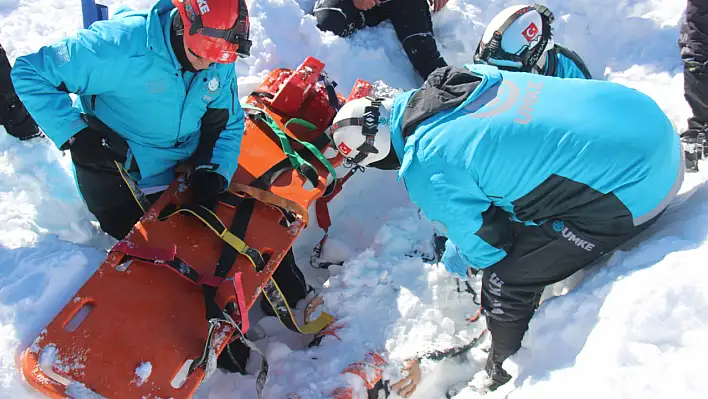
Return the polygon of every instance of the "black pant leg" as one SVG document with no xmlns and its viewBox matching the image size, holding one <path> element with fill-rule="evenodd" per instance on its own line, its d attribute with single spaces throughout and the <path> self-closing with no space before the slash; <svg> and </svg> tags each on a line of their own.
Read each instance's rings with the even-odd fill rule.
<svg viewBox="0 0 708 399">
<path fill-rule="evenodd" d="M 694 138 L 701 132 L 705 130 L 708 125 L 708 66 L 700 64 L 685 63 L 684 68 L 684 82 L 685 98 L 692 110 L 692 115 L 688 120 L 688 130 L 682 135 Z"/>
<path fill-rule="evenodd" d="M 306 297 L 309 291 L 310 287 L 306 281 L 302 272 L 296 264 L 293 252 L 291 248 L 286 254 L 278 267 L 274 273 L 273 277 L 288 303 L 291 307 L 295 307 L 298 302 Z M 261 304 L 262 309 L 268 316 L 275 316 L 275 313 L 266 299 L 262 297 Z"/>
<path fill-rule="evenodd" d="M 10 74 L 11 72 L 11 67 L 5 51 L 0 44 L 0 122 L 9 134 L 24 140 L 39 136 L 40 134 L 37 125 L 15 93 Z"/>
<path fill-rule="evenodd" d="M 708 126 L 708 1 L 702 0 L 688 0 L 686 10 L 686 18 L 682 25 L 679 41 L 679 45 L 681 49 L 681 55 L 684 62 L 684 79 L 685 97 L 693 112 L 693 116 L 688 119 L 688 131 L 683 134 L 694 138 Z"/>
<path fill-rule="evenodd" d="M 440 67 L 447 66 L 437 47 L 433 32 L 431 12 L 427 0 L 394 0 L 380 6 L 387 12 L 399 39 L 413 66 L 423 79 L 427 79 L 431 72 Z"/>
<path fill-rule="evenodd" d="M 128 234 L 137 221 L 142 217 L 143 212 L 115 165 L 110 159 L 100 163 L 86 165 L 74 162 L 79 189 L 90 212 L 95 216 L 104 232 L 119 240 Z M 148 196 L 149 201 L 154 202 L 161 193 L 155 193 Z"/>
<path fill-rule="evenodd" d="M 541 226 L 526 226 L 520 225 L 517 229 L 515 242 L 508 255 L 498 263 L 484 270 L 482 286 L 482 304 L 492 338 L 492 348 L 488 364 L 502 365 L 503 361 L 518 350 L 545 287 L 563 280 L 580 270 L 590 265 L 600 257 L 610 252 L 651 225 L 657 218 L 636 227 L 629 226 L 619 231 L 617 225 L 600 226 L 596 224 L 583 225 L 566 221 L 550 221 Z"/>
<path fill-rule="evenodd" d="M 365 20 L 364 13 L 355 7 L 352 0 L 319 0 L 315 3 L 313 14 L 317 20 L 319 29 L 323 31 L 329 31 L 339 36 L 344 37 L 348 36 L 365 26 Z"/>
</svg>

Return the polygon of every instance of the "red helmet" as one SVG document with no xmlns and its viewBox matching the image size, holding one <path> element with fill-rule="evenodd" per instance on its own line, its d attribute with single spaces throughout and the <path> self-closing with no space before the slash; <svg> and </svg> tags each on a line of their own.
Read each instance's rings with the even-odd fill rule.
<svg viewBox="0 0 708 399">
<path fill-rule="evenodd" d="M 249 25 L 248 12 L 245 0 L 172 0 L 173 4 L 177 7 L 184 25 L 185 46 L 199 57 L 215 62 L 228 64 L 235 62 L 238 56 L 245 57 L 250 55 Z"/>
</svg>

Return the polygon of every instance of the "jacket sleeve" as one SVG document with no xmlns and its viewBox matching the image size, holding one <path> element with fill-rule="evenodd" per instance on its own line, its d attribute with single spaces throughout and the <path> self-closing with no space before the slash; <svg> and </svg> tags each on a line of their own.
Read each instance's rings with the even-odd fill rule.
<svg viewBox="0 0 708 399">
<path fill-rule="evenodd" d="M 237 90 L 237 80 L 233 64 L 228 66 L 232 69 L 228 73 L 227 83 L 208 107 L 206 112 L 202 119 L 200 140 L 198 148 L 194 156 L 196 168 L 207 168 L 221 174 L 226 180 L 228 186 L 238 165 L 238 160 L 244 129 L 244 113 L 239 102 Z"/>
<path fill-rule="evenodd" d="M 17 58 L 12 71 L 12 79 L 17 95 L 46 134 L 60 148 L 69 138 L 87 126 L 80 117 L 80 111 L 72 106 L 72 100 L 68 93 L 73 93 L 81 96 L 99 94 L 111 91 L 121 80 L 122 73 L 120 69 L 122 63 L 116 62 L 120 52 L 116 45 L 104 39 L 99 32 L 92 30 L 80 30 L 76 37 L 62 40 L 50 46 L 43 47 L 35 53 Z"/>
<path fill-rule="evenodd" d="M 593 79 L 585 63 L 577 53 L 563 46 L 556 44 L 555 48 L 557 52 L 557 61 L 559 65 L 558 68 L 561 72 L 558 77 L 565 78 Z"/>
<path fill-rule="evenodd" d="M 506 213 L 495 205 L 479 187 L 468 171 L 457 169 L 452 165 L 431 175 L 431 192 L 440 211 L 438 215 L 447 230 L 448 241 L 443 258 L 449 270 L 464 277 L 467 269 L 464 265 L 478 269 L 489 267 L 505 257 L 513 241 L 512 224 Z"/>
</svg>

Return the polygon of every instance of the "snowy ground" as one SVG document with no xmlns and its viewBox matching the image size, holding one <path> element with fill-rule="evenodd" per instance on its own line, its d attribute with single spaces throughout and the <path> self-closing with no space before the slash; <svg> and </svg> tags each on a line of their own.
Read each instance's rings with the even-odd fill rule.
<svg viewBox="0 0 708 399">
<path fill-rule="evenodd" d="M 592 270 L 570 294 L 544 302 L 532 322 L 520 352 L 505 364 L 516 377 L 510 398 L 670 398 L 705 398 L 708 386 L 703 372 L 708 345 L 708 274 L 703 261 L 708 255 L 708 189 L 705 172 L 687 176 L 682 192 L 660 222 L 647 231 L 645 242 L 617 253 L 602 267 Z M 467 325 L 463 318 L 474 311 L 470 296 L 457 294 L 454 280 L 440 267 L 405 255 L 415 250 L 429 250 L 430 225 L 419 217 L 393 174 L 370 170 L 353 178 L 332 205 L 333 228 L 326 255 L 347 262 L 331 269 L 331 276 L 308 268 L 308 254 L 322 233 L 313 225 L 296 242 L 296 254 L 311 283 L 319 286 L 330 277 L 323 291 L 330 311 L 348 326 L 339 333 L 343 341 L 327 338 L 319 349 L 297 350 L 303 338 L 291 335 L 269 317 L 259 323 L 270 335 L 258 341 L 270 360 L 272 376 L 265 397 L 282 399 L 288 392 L 299 392 L 303 398 L 316 398 L 338 383 L 340 369 L 372 350 L 388 350 L 392 359 L 402 359 L 429 348 L 444 348 L 470 339 L 480 327 Z M 46 142 L 21 143 L 0 131 L 0 398 L 36 398 L 16 370 L 16 358 L 99 265 L 112 242 L 96 229 L 74 186 L 69 159 Z M 548 0 L 546 4 L 556 13 L 555 40 L 579 52 L 595 76 L 625 84 L 651 95 L 681 130 L 689 111 L 682 97 L 683 78 L 676 42 L 684 1 L 638 0 Z M 346 40 L 319 32 L 312 17 L 304 15 L 311 10 L 314 0 L 260 0 L 250 3 L 253 46 L 252 57 L 237 64 L 242 95 L 274 67 L 296 67 L 308 54 L 321 59 L 342 93 L 347 93 L 356 79 L 381 80 L 394 89 L 408 90 L 420 84 L 388 24 L 361 32 Z M 79 0 L 0 0 L 0 39 L 12 59 L 73 33 L 81 24 Z M 445 10 L 434 16 L 435 32 L 442 52 L 449 63 L 468 63 L 486 23 L 511 0 L 451 0 Z M 485 354 L 472 350 L 467 363 L 424 364 L 424 381 L 415 398 L 439 398 L 450 383 L 470 380 L 479 369 Z M 217 373 L 200 388 L 196 398 L 253 398 L 254 377 Z M 121 2 L 136 8 L 150 7 L 152 0 L 132 0 Z M 457 398 L 475 398 L 475 394 L 463 391 Z M 106 1 L 114 11 L 119 1 Z"/>
</svg>

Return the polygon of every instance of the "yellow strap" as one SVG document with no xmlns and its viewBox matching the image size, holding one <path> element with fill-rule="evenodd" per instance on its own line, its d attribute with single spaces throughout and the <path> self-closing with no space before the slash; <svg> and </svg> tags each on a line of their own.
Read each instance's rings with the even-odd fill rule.
<svg viewBox="0 0 708 399">
<path fill-rule="evenodd" d="M 273 284 L 279 295 L 284 303 L 291 321 L 298 331 L 303 334 L 314 334 L 322 330 L 334 320 L 333 316 L 323 311 L 318 318 L 303 326 L 299 326 L 286 299 L 275 280 L 271 277 L 267 284 Z M 264 290 L 265 297 L 278 316 L 276 308 L 267 294 L 267 290 Z"/>
<path fill-rule="evenodd" d="M 246 250 L 250 248 L 239 238 L 233 234 L 228 230 L 224 230 L 223 234 L 219 236 L 227 243 L 239 252 L 243 254 Z"/>
<path fill-rule="evenodd" d="M 118 169 L 119 173 L 129 189 L 133 197 L 143 212 L 145 214 L 151 205 L 145 196 L 140 190 L 135 180 L 130 177 L 125 169 L 121 164 L 114 160 L 114 163 Z"/>
<path fill-rule="evenodd" d="M 169 215 L 167 217 L 179 212 L 185 212 L 189 213 L 200 220 L 207 226 L 219 237 L 238 252 L 246 257 L 257 271 L 259 268 L 252 256 L 259 256 L 262 260 L 262 255 L 257 251 L 252 249 L 241 239 L 230 232 L 223 224 L 216 214 L 210 210 L 197 204 L 199 210 L 205 212 L 214 218 L 214 223 L 219 223 L 218 228 L 193 209 L 191 209 L 184 207 L 180 207 Z"/>
<path fill-rule="evenodd" d="M 287 210 L 301 216 L 307 226 L 309 219 L 308 212 L 306 208 L 300 204 L 294 201 L 276 195 L 271 192 L 263 190 L 250 186 L 238 183 L 230 183 L 229 191 L 233 193 L 244 193 L 256 199 L 261 202 L 273 205 Z"/>
</svg>

